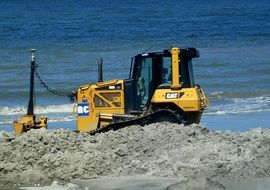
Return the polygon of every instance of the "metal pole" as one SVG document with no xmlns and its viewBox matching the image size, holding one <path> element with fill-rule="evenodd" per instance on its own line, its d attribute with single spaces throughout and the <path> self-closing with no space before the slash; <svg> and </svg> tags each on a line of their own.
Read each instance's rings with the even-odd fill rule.
<svg viewBox="0 0 270 190">
<path fill-rule="evenodd" d="M 31 60 L 31 64 L 30 81 L 29 98 L 27 113 L 27 115 L 34 115 L 34 74 L 36 65 L 35 62 L 35 53 L 34 55 L 35 49 L 32 49 L 30 50 L 32 55 Z"/>
</svg>

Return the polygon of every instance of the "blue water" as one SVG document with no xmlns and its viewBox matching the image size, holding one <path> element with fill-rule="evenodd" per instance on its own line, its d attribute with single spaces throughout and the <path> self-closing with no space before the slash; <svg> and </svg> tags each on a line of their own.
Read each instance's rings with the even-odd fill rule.
<svg viewBox="0 0 270 190">
<path fill-rule="evenodd" d="M 195 80 L 205 89 L 210 101 L 210 105 L 203 118 L 202 123 L 209 128 L 239 130 L 255 127 L 270 127 L 269 119 L 270 106 L 270 1 L 253 1 L 249 0 L 229 1 L 216 1 L 212 0 L 204 1 L 195 0 L 171 1 L 144 1 L 140 0 L 132 1 L 69 0 L 65 1 L 33 0 L 26 1 L 20 0 L 15 1 L 1 0 L 0 5 L 0 127 L 8 129 L 19 114 L 25 114 L 28 97 L 29 74 L 31 57 L 29 49 L 33 48 L 37 49 L 36 58 L 39 65 L 38 70 L 42 78 L 47 82 L 50 87 L 60 90 L 75 90 L 82 84 L 97 81 L 97 61 L 101 56 L 104 61 L 104 79 L 123 78 L 128 78 L 131 57 L 150 48 L 150 51 L 160 51 L 174 46 L 183 47 L 196 47 L 200 52 L 200 58 L 194 60 Z M 73 106 L 67 98 L 54 96 L 49 93 L 40 85 L 36 83 L 36 113 L 45 115 L 49 118 L 50 126 L 67 126 L 75 129 L 75 119 L 72 112 Z M 247 122 L 247 118 L 252 122 Z"/>
</svg>

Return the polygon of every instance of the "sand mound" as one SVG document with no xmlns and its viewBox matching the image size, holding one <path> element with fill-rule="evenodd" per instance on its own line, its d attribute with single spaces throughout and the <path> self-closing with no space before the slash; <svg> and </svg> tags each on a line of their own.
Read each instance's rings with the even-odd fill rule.
<svg viewBox="0 0 270 190">
<path fill-rule="evenodd" d="M 176 124 L 166 123 L 156 123 L 144 127 L 134 126 L 91 136 L 87 134 L 77 134 L 63 129 L 55 130 L 32 130 L 17 137 L 11 134 L 2 133 L 0 139 L 0 184 L 21 184 L 25 185 L 41 183 L 41 184 L 50 183 L 55 180 L 68 182 L 78 179 L 82 180 L 102 176 L 112 177 L 127 176 L 150 176 L 174 178 L 180 179 L 183 184 L 193 184 L 193 186 L 204 184 L 207 185 L 212 184 L 221 179 L 229 179 L 256 177 L 270 177 L 270 130 L 258 128 L 244 133 L 230 132 L 218 132 L 209 130 L 198 125 L 185 126 Z M 221 184 L 217 184 L 221 190 L 223 188 Z"/>
</svg>

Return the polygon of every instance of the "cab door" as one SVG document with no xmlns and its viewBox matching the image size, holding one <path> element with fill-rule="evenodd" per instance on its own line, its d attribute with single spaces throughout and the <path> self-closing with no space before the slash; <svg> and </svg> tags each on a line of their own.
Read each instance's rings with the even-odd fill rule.
<svg viewBox="0 0 270 190">
<path fill-rule="evenodd" d="M 154 93 L 158 86 L 159 85 L 163 82 L 164 71 L 163 66 L 163 58 L 161 55 L 153 54 L 145 54 L 136 56 L 135 60 L 133 76 L 135 91 L 135 100 L 133 100 L 137 103 L 133 105 L 135 105 L 137 110 L 146 110 L 150 104 L 151 99 Z"/>
<path fill-rule="evenodd" d="M 152 93 L 150 87 L 151 82 L 152 84 L 153 78 L 153 66 L 152 57 L 144 56 L 138 56 L 135 58 L 134 73 L 133 71 L 134 86 L 136 90 L 134 92 L 136 93 L 134 97 L 135 97 L 136 104 L 136 109 L 140 110 L 144 110 L 147 106 L 148 101 L 149 103 L 150 96 Z"/>
</svg>

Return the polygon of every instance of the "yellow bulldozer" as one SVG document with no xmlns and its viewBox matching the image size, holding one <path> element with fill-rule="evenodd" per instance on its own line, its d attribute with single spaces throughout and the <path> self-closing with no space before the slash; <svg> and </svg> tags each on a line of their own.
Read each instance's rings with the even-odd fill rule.
<svg viewBox="0 0 270 190">
<path fill-rule="evenodd" d="M 117 80 L 103 81 L 102 66 L 102 60 L 99 64 L 98 81 L 96 84 L 88 84 L 80 86 L 75 94 L 77 102 L 76 107 L 77 126 L 76 130 L 79 132 L 87 132 L 92 133 L 103 132 L 114 129 L 113 130 L 132 125 L 144 125 L 156 122 L 167 121 L 186 124 L 199 123 L 203 111 L 207 106 L 207 99 L 201 87 L 195 84 L 193 73 L 192 62 L 193 58 L 199 57 L 199 51 L 194 48 L 180 48 L 174 47 L 160 52 L 142 53 L 133 57 L 131 63 L 129 78 L 124 80 Z"/>
<path fill-rule="evenodd" d="M 180 48 L 175 47 L 159 52 L 142 53 L 135 56 L 131 59 L 131 64 L 129 78 L 124 80 L 117 80 L 103 81 L 102 65 L 102 61 L 99 62 L 98 76 L 98 82 L 94 84 L 88 84 L 80 86 L 75 92 L 65 93 L 60 93 L 48 87 L 37 73 L 36 68 L 34 50 L 31 50 L 32 54 L 30 80 L 30 89 L 27 113 L 12 124 L 17 135 L 32 129 L 41 128 L 47 128 L 47 118 L 41 116 L 37 121 L 34 112 L 34 76 L 36 76 L 47 90 L 56 95 L 66 96 L 71 99 L 76 98 L 75 110 L 77 126 L 76 132 L 87 132 L 91 134 L 113 130 L 132 125 L 144 125 L 156 122 L 167 121 L 186 124 L 199 123 L 201 118 L 202 112 L 206 109 L 208 101 L 201 87 L 195 84 L 193 73 L 192 62 L 193 58 L 199 57 L 199 52 L 194 48 Z"/>
</svg>

